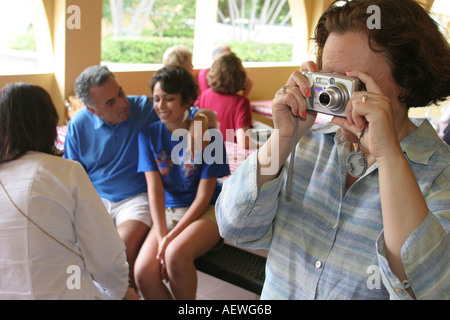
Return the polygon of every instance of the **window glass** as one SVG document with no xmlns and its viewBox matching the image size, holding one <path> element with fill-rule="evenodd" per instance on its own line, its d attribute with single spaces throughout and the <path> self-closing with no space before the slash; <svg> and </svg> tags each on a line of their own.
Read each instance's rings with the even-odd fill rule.
<svg viewBox="0 0 450 320">
<path fill-rule="evenodd" d="M 102 47 L 102 63 L 111 66 L 116 70 L 151 69 L 159 68 L 162 61 L 163 54 L 166 49 L 175 45 L 184 44 L 193 52 L 195 29 L 195 20 L 202 17 L 195 17 L 197 0 L 103 0 Z M 292 32 L 289 5 L 287 0 L 254 0 L 250 1 L 232 0 L 218 0 L 217 22 L 214 28 L 214 44 L 227 44 L 245 62 L 292 62 Z"/>
<path fill-rule="evenodd" d="M 435 0 L 432 7 L 430 11 L 430 15 L 437 21 L 442 31 L 445 35 L 448 41 L 450 41 L 450 1 L 448 0 Z"/>
<path fill-rule="evenodd" d="M 219 0 L 217 23 L 217 36 L 215 40 L 216 44 L 225 43 L 245 62 L 292 62 L 293 39 L 290 8 L 287 0 L 261 0 L 249 1 L 227 0 Z"/>
<path fill-rule="evenodd" d="M 151 66 L 155 64 L 161 64 L 164 51 L 169 47 L 179 44 L 184 44 L 192 51 L 195 25 L 196 0 L 186 0 L 182 1 L 174 0 L 103 0 L 102 47 L 102 62 L 109 65 L 113 65 L 117 68 L 121 65 L 126 64 L 128 68 L 132 67 L 128 64 L 137 64 Z"/>
<path fill-rule="evenodd" d="M 38 67 L 38 60 L 35 33 L 35 26 L 31 12 L 28 5 L 28 0 L 17 0 L 13 1 L 0 1 L 0 74 L 30 73 L 30 71 L 37 71 Z"/>
</svg>

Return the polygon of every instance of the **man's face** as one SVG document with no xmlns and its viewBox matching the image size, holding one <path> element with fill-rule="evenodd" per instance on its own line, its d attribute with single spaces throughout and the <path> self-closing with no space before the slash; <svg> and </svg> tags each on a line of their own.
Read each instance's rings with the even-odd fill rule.
<svg viewBox="0 0 450 320">
<path fill-rule="evenodd" d="M 101 86 L 90 87 L 90 91 L 91 101 L 90 106 L 87 106 L 88 110 L 99 117 L 104 121 L 112 125 L 115 125 L 124 121 L 127 120 L 130 114 L 129 102 L 124 92 L 118 83 L 115 78 L 111 77 L 106 83 Z"/>
</svg>

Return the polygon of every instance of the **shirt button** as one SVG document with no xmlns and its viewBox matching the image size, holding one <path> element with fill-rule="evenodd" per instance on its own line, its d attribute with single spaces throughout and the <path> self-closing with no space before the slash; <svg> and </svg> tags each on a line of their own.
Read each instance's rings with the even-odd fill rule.
<svg viewBox="0 0 450 320">
<path fill-rule="evenodd" d="M 318 260 L 317 262 L 316 260 L 315 267 L 316 269 L 320 269 L 322 266 L 322 262 Z"/>
</svg>

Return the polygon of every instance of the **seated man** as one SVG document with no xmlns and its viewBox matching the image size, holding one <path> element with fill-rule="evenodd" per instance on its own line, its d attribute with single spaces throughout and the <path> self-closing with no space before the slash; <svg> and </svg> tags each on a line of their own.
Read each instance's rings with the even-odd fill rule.
<svg viewBox="0 0 450 320">
<path fill-rule="evenodd" d="M 151 226 L 151 220 L 148 201 L 146 180 L 143 173 L 137 173 L 138 151 L 138 144 L 137 139 L 140 129 L 159 119 L 155 112 L 150 98 L 145 96 L 126 96 L 113 73 L 103 66 L 92 66 L 83 71 L 76 81 L 75 88 L 76 95 L 86 107 L 78 112 L 69 123 L 64 146 L 65 150 L 64 157 L 70 159 L 78 161 L 85 169 L 98 193 L 103 199 L 117 228 L 118 233 L 125 243 L 128 261 L 130 268 L 130 281 L 134 287 L 133 269 L 135 260 L 141 245 Z"/>
</svg>

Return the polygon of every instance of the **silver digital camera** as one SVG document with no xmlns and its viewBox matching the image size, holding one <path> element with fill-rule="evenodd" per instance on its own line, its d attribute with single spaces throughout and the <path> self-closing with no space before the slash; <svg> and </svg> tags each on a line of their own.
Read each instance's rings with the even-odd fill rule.
<svg viewBox="0 0 450 320">
<path fill-rule="evenodd" d="M 302 74 L 309 80 L 311 89 L 311 98 L 306 98 L 307 106 L 307 110 L 310 110 L 335 116 L 345 117 L 345 108 L 354 91 L 360 91 L 364 89 L 364 84 L 359 79 L 325 71 L 314 72 L 310 71 L 307 71 Z"/>
</svg>

